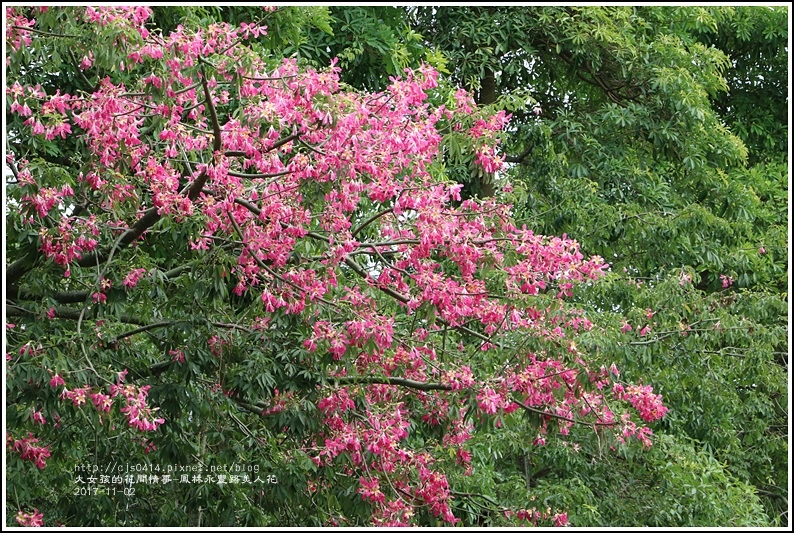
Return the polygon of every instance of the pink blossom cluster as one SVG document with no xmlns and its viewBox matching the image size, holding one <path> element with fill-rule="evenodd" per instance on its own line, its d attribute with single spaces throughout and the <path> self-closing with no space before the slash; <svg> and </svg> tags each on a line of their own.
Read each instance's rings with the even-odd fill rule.
<svg viewBox="0 0 794 533">
<path fill-rule="evenodd" d="M 15 439 L 7 432 L 7 448 L 11 449 L 15 452 L 19 453 L 21 458 L 24 460 L 32 461 L 40 470 L 46 468 L 46 459 L 50 457 L 51 453 L 48 447 L 37 446 L 35 443 L 40 441 L 29 432 L 28 436 L 21 439 Z"/>
<path fill-rule="evenodd" d="M 123 385 L 119 384 L 111 385 L 111 390 L 110 397 L 113 398 L 119 396 L 124 398 L 126 405 L 120 409 L 127 417 L 128 422 L 130 426 L 143 431 L 155 431 L 157 427 L 166 421 L 162 418 L 155 418 L 153 413 L 157 408 L 153 409 L 147 405 L 147 398 L 150 385 L 139 387 L 131 384 Z"/>
<path fill-rule="evenodd" d="M 63 198 L 69 196 L 73 196 L 74 192 L 70 186 L 66 184 L 59 189 L 46 187 L 42 187 L 37 194 L 30 196 L 26 196 L 22 198 L 22 207 L 28 209 L 34 207 L 40 217 L 46 217 L 49 212 L 55 205 L 63 203 Z"/>
<path fill-rule="evenodd" d="M 75 406 L 80 407 L 86 403 L 87 396 L 89 392 L 89 387 L 80 387 L 82 388 L 68 389 L 64 389 L 61 393 L 61 399 L 71 401 Z"/>
<path fill-rule="evenodd" d="M 17 7 L 6 7 L 6 42 L 11 50 L 18 50 L 24 45 L 29 46 L 32 41 L 30 32 L 23 28 L 32 28 L 36 23 L 36 19 L 29 19 L 19 12 Z M 11 57 L 7 56 L 7 64 Z"/>
<path fill-rule="evenodd" d="M 127 288 L 130 289 L 135 287 L 140 279 L 146 272 L 146 268 L 138 268 L 130 271 L 125 277 L 122 284 Z"/>
<path fill-rule="evenodd" d="M 452 390 L 470 389 L 474 384 L 474 379 L 470 366 L 464 365 L 457 369 L 445 371 L 441 377 L 441 383 L 450 386 Z"/>
<path fill-rule="evenodd" d="M 283 392 L 278 389 L 274 389 L 273 395 L 269 402 L 269 405 L 262 410 L 261 415 L 266 416 L 278 413 L 287 409 L 289 403 L 294 401 L 295 397 L 293 391 L 287 391 Z M 323 408 L 319 404 L 318 407 Z"/>
<path fill-rule="evenodd" d="M 479 408 L 486 414 L 495 414 L 499 411 L 504 409 L 510 405 L 503 395 L 498 393 L 489 387 L 486 386 L 478 393 L 477 398 Z"/>
<path fill-rule="evenodd" d="M 639 426 L 631 420 L 629 413 L 624 413 L 621 418 L 621 431 L 616 436 L 617 441 L 622 444 L 626 444 L 628 438 L 634 437 L 641 442 L 646 449 L 650 448 L 652 444 L 651 437 L 654 434 L 650 428 L 643 426 Z"/>
<path fill-rule="evenodd" d="M 93 51 L 89 51 L 87 55 L 85 55 L 81 58 L 80 65 L 80 70 L 88 70 L 93 65 L 94 59 Z"/>
<path fill-rule="evenodd" d="M 96 216 L 92 214 L 89 218 L 67 217 L 61 219 L 57 227 L 52 229 L 42 228 L 40 232 L 41 242 L 41 251 L 58 265 L 66 268 L 65 277 L 70 276 L 70 263 L 82 257 L 82 253 L 94 250 L 98 243 L 97 237 L 99 232 Z"/>
<path fill-rule="evenodd" d="M 15 519 L 18 524 L 23 527 L 43 527 L 43 513 L 39 512 L 37 508 L 35 508 L 32 513 L 24 513 L 23 511 L 19 510 Z"/>
<path fill-rule="evenodd" d="M 610 391 L 608 386 L 612 378 L 620 375 L 614 364 L 608 369 L 603 366 L 597 371 L 589 370 L 584 361 L 577 358 L 577 368 L 552 359 L 540 359 L 530 355 L 524 366 L 506 374 L 503 378 L 493 380 L 479 388 L 477 395 L 478 407 L 484 415 L 507 414 L 523 406 L 539 413 L 548 412 L 548 417 L 542 417 L 540 433 L 535 440 L 535 445 L 544 445 L 546 441 L 547 423 L 551 418 L 556 418 L 560 435 L 568 435 L 571 427 L 576 423 L 594 424 L 595 429 L 613 429 L 619 431 L 618 440 L 624 442 L 627 437 L 636 437 L 648 448 L 652 431 L 631 421 L 630 414 L 625 412 L 618 419 L 603 395 L 610 392 L 613 398 L 629 402 L 645 422 L 652 422 L 664 417 L 669 409 L 662 404 L 662 395 L 654 395 L 652 387 L 648 386 L 614 384 Z M 584 372 L 597 390 L 588 391 L 577 377 Z"/>
<path fill-rule="evenodd" d="M 541 511 L 534 507 L 531 509 L 523 509 L 516 511 L 509 510 L 504 513 L 509 518 L 514 517 L 523 521 L 531 522 L 533 526 L 538 526 L 540 521 L 546 521 L 550 520 L 555 527 L 563 527 L 568 525 L 568 518 L 567 513 L 553 513 L 551 508 Z"/>
<path fill-rule="evenodd" d="M 35 357 L 44 354 L 45 352 L 44 348 L 41 343 L 38 343 L 34 346 L 32 341 L 29 341 L 20 347 L 18 353 L 21 355 L 27 355 L 31 357 Z"/>
<path fill-rule="evenodd" d="M 630 385 L 624 387 L 619 384 L 615 384 L 613 394 L 617 399 L 626 400 L 637 410 L 641 418 L 647 422 L 652 422 L 660 419 L 666 415 L 668 408 L 662 404 L 662 395 L 654 395 L 652 386 Z"/>
<path fill-rule="evenodd" d="M 376 478 L 367 479 L 362 476 L 359 480 L 359 487 L 357 491 L 362 497 L 364 499 L 376 504 L 385 504 L 385 495 L 380 489 L 380 480 Z"/>
<path fill-rule="evenodd" d="M 20 104 L 15 98 L 11 105 L 10 109 L 12 113 L 16 113 L 23 117 L 28 117 L 32 115 L 32 111 L 30 107 L 29 107 L 27 103 Z"/>
<path fill-rule="evenodd" d="M 171 349 L 173 350 L 169 350 L 169 354 L 174 362 L 183 363 L 186 361 L 184 352 L 180 349 Z"/>
<path fill-rule="evenodd" d="M 126 89 L 123 85 L 116 86 L 107 78 L 100 81 L 100 90 L 94 93 L 87 100 L 74 102 L 72 109 L 72 117 L 75 125 L 82 129 L 81 134 L 98 160 L 96 174 L 111 174 L 111 170 L 119 163 L 124 156 L 129 156 L 135 168 L 149 149 L 141 142 L 139 128 L 143 122 L 144 106 L 124 96 Z M 119 185 L 127 185 L 122 181 Z"/>
<path fill-rule="evenodd" d="M 34 425 L 38 424 L 41 425 L 46 425 L 46 420 L 43 415 L 42 411 L 33 410 L 31 415 Z"/>
<path fill-rule="evenodd" d="M 207 343 L 212 354 L 217 357 L 221 356 L 223 352 L 224 347 L 231 343 L 226 339 L 222 339 L 216 335 L 212 335 L 208 340 Z"/>
<path fill-rule="evenodd" d="M 393 402 L 394 387 L 383 385 L 371 385 L 366 387 L 367 401 L 379 400 L 380 405 L 389 405 L 389 409 L 366 412 L 366 424 L 348 415 L 354 407 L 350 394 L 352 390 L 348 387 L 341 387 L 319 402 L 327 429 L 324 440 L 313 460 L 320 465 L 330 464 L 342 453 L 347 451 L 354 465 L 361 467 L 366 463 L 371 472 L 381 473 L 376 477 L 371 475 L 360 477 L 358 493 L 373 504 L 373 524 L 384 526 L 407 526 L 415 513 L 415 505 L 425 506 L 434 515 L 451 524 L 459 521 L 452 513 L 449 504 L 451 496 L 446 474 L 432 467 L 434 460 L 429 454 L 415 452 L 403 447 L 402 442 L 408 435 L 408 410 L 402 402 Z M 411 505 L 397 493 L 391 492 L 393 499 L 383 492 L 383 479 L 396 491 L 413 495 L 415 503 Z"/>
<path fill-rule="evenodd" d="M 66 138 L 72 131 L 67 111 L 77 105 L 77 99 L 67 94 L 60 94 L 60 89 L 49 98 L 39 85 L 32 87 L 23 88 L 16 82 L 5 92 L 14 98 L 10 109 L 12 113 L 16 113 L 23 117 L 28 117 L 23 123 L 30 127 L 33 134 L 42 136 L 47 140 L 51 140 L 57 137 Z M 29 104 L 33 104 L 37 109 L 35 114 Z M 40 122 L 43 117 L 45 123 Z M 43 100 L 43 104 L 38 103 Z"/>
<path fill-rule="evenodd" d="M 100 280 L 99 287 L 100 291 L 92 293 L 92 300 L 96 303 L 101 304 L 106 302 L 107 298 L 107 292 L 112 285 L 112 281 L 106 278 L 101 278 Z"/>
<path fill-rule="evenodd" d="M 88 6 L 85 11 L 85 17 L 88 22 L 105 26 L 116 23 L 122 26 L 135 28 L 144 40 L 150 35 L 144 24 L 152 14 L 151 8 L 144 6 L 108 6 L 94 7 Z"/>
<path fill-rule="evenodd" d="M 65 388 L 61 391 L 60 396 L 62 400 L 69 401 L 77 408 L 87 404 L 89 398 L 98 412 L 105 413 L 110 413 L 115 398 L 123 399 L 125 404 L 120 411 L 125 414 L 130 426 L 143 431 L 154 431 L 161 424 L 165 422 L 163 418 L 154 418 L 154 410 L 147 405 L 147 397 L 150 386 L 138 387 L 132 384 L 123 384 L 127 371 L 119 372 L 117 383 L 112 385 L 108 394 L 87 385 L 71 389 Z M 55 374 L 48 383 L 53 389 L 66 384 L 59 374 Z"/>
<path fill-rule="evenodd" d="M 503 130 L 509 120 L 510 116 L 503 110 L 487 119 L 480 119 L 470 128 L 469 133 L 473 139 L 485 141 L 486 142 L 479 142 L 475 151 L 475 156 L 476 163 L 486 172 L 493 173 L 502 168 L 503 162 L 503 158 L 497 155 L 494 142 L 497 137 L 497 134 Z"/>
<path fill-rule="evenodd" d="M 98 411 L 105 412 L 109 412 L 112 406 L 112 401 L 111 397 L 103 393 L 97 392 L 92 392 L 90 396 L 95 407 Z"/>
</svg>

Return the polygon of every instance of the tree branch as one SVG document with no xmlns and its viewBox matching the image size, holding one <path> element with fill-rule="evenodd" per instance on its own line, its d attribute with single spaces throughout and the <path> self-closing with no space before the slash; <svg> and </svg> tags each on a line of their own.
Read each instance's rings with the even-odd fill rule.
<svg viewBox="0 0 794 533">
<path fill-rule="evenodd" d="M 340 377 L 329 377 L 328 380 L 341 384 L 380 384 L 401 386 L 422 391 L 441 390 L 454 390 L 451 386 L 438 383 L 421 382 L 405 378 L 395 377 L 359 376 L 342 376 Z"/>
<path fill-rule="evenodd" d="M 212 124 L 214 137 L 213 142 L 213 148 L 214 152 L 219 152 L 222 146 L 221 139 L 221 130 L 214 104 L 206 80 L 206 75 L 202 70 L 201 82 Z"/>
<path fill-rule="evenodd" d="M 55 318 L 70 320 L 79 320 L 83 312 L 83 309 L 79 309 L 67 307 L 54 307 Z M 34 316 L 39 313 L 18 305 L 10 304 L 6 304 L 6 317 L 31 315 Z M 147 325 L 141 319 L 133 316 L 124 314 L 118 317 L 119 322 L 142 326 Z M 98 306 L 95 306 L 91 309 L 97 309 Z"/>
<path fill-rule="evenodd" d="M 544 416 L 590 427 L 601 426 L 613 427 L 616 423 L 598 422 L 594 422 L 594 423 L 578 421 L 574 419 L 560 415 L 540 410 L 529 406 L 523 403 L 513 399 L 512 401 L 528 412 L 530 412 Z"/>
<path fill-rule="evenodd" d="M 377 213 L 366 220 L 359 226 L 351 232 L 351 236 L 354 237 L 362 230 L 370 224 L 379 218 L 389 213 L 393 212 L 393 208 L 388 208 L 378 213 Z"/>
<path fill-rule="evenodd" d="M 26 31 L 50 37 L 80 38 L 79 36 L 70 34 L 64 34 L 48 32 L 28 27 L 20 26 L 16 25 L 12 25 L 8 27 L 19 30 Z"/>
<path fill-rule="evenodd" d="M 287 170 L 281 172 L 273 173 L 251 174 L 247 174 L 229 170 L 228 175 L 244 179 L 263 179 L 274 178 L 290 174 L 293 171 Z"/>
<path fill-rule="evenodd" d="M 519 164 L 523 164 L 525 159 L 530 155 L 533 150 L 535 145 L 531 145 L 531 146 L 519 155 L 517 156 L 505 156 L 505 162 Z"/>
</svg>

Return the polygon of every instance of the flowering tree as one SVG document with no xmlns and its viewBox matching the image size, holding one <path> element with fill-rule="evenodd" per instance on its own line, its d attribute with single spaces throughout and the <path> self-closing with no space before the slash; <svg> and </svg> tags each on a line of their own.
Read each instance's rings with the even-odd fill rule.
<svg viewBox="0 0 794 533">
<path fill-rule="evenodd" d="M 515 222 L 509 207 L 494 200 L 460 200 L 460 185 L 447 178 L 444 139 L 454 135 L 475 167 L 490 173 L 500 170 L 499 137 L 510 116 L 479 110 L 467 92 L 439 85 L 436 71 L 427 64 L 394 77 L 384 92 L 360 93 L 341 85 L 336 65 L 316 72 L 261 46 L 265 24 L 215 24 L 163 34 L 149 25 L 150 8 L 7 8 L 8 134 L 6 309 L 9 485 L 8 501 L 19 523 L 171 525 L 270 524 L 566 524 L 566 510 L 537 505 L 516 506 L 461 488 L 483 467 L 468 443 L 473 435 L 510 429 L 540 447 L 549 439 L 597 438 L 608 448 L 652 446 L 650 424 L 667 412 L 650 385 L 622 383 L 618 367 L 592 366 L 576 341 L 595 328 L 586 311 L 565 303 L 581 284 L 594 284 L 608 267 L 600 257 L 585 258 L 573 239 L 538 235 Z M 256 469 L 258 478 L 221 482 L 210 468 L 234 464 Z M 74 472 L 84 465 L 109 475 L 92 483 Z M 199 465 L 206 477 L 184 474 L 184 468 Z M 130 464 L 150 475 L 128 478 Z"/>
</svg>

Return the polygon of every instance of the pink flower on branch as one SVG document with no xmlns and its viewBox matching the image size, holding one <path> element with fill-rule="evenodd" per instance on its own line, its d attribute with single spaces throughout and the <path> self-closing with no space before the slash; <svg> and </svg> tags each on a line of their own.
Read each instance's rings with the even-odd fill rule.
<svg viewBox="0 0 794 533">
<path fill-rule="evenodd" d="M 135 287 L 142 276 L 146 273 L 146 269 L 142 268 L 137 268 L 139 269 L 134 269 L 127 274 L 124 279 L 123 285 L 129 289 Z"/>
<path fill-rule="evenodd" d="M 32 415 L 32 419 L 35 426 L 36 424 L 45 425 L 46 421 L 41 411 L 33 411 Z"/>
<path fill-rule="evenodd" d="M 20 510 L 15 518 L 18 524 L 23 527 L 43 527 L 43 513 L 39 512 L 37 508 L 31 513 L 25 513 Z"/>
<path fill-rule="evenodd" d="M 623 387 L 622 385 L 616 384 L 613 392 L 615 397 L 619 399 L 628 401 L 638 411 L 641 418 L 647 422 L 653 422 L 665 416 L 668 411 L 667 407 L 662 404 L 662 395 L 654 395 L 652 386 L 630 385 Z"/>
<path fill-rule="evenodd" d="M 46 460 L 51 455 L 50 450 L 46 447 L 37 446 L 34 444 L 40 441 L 34 437 L 32 433 L 28 433 L 27 437 L 17 440 L 13 438 L 10 434 L 7 434 L 7 445 L 14 451 L 20 454 L 21 459 L 32 461 L 40 470 L 46 468 Z"/>
</svg>

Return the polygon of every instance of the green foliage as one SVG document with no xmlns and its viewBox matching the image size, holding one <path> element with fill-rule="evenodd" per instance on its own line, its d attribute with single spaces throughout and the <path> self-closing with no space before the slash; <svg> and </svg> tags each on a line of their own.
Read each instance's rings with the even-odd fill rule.
<svg viewBox="0 0 794 533">
<path fill-rule="evenodd" d="M 336 58 L 342 70 L 344 81 L 355 87 L 370 90 L 381 90 L 387 85 L 389 76 L 402 76 L 405 68 L 418 66 L 425 52 L 420 41 L 421 37 L 407 26 L 404 11 L 397 7 L 348 6 L 344 7 L 331 7 L 329 25 L 326 31 L 306 31 L 301 39 L 294 41 L 283 50 L 287 54 L 294 54 L 319 67 L 325 66 Z"/>
</svg>

